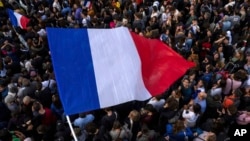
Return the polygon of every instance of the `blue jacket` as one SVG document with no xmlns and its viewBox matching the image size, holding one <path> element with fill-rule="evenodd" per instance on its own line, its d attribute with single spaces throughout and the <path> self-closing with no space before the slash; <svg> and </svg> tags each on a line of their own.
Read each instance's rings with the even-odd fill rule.
<svg viewBox="0 0 250 141">
<path fill-rule="evenodd" d="M 173 125 L 171 124 L 167 124 L 166 128 L 166 132 L 165 136 L 169 136 L 170 141 L 186 141 L 185 138 L 186 135 L 189 139 L 193 138 L 193 134 L 190 128 L 186 128 L 185 131 L 181 131 L 176 134 L 173 133 Z"/>
</svg>

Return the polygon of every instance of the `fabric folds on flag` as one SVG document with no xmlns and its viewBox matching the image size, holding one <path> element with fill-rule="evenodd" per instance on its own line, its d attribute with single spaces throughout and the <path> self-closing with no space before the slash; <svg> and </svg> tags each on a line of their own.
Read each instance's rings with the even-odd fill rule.
<svg viewBox="0 0 250 141">
<path fill-rule="evenodd" d="M 185 74 L 188 69 L 194 66 L 194 64 L 187 61 L 169 47 L 158 40 L 147 39 L 133 33 L 130 33 L 128 29 L 124 27 L 109 29 L 73 29 L 51 28 L 47 28 L 48 39 L 55 73 L 58 85 L 59 93 L 66 114 L 70 115 L 78 113 L 112 106 L 135 100 L 142 101 L 163 93 L 178 79 Z"/>
<path fill-rule="evenodd" d="M 28 22 L 29 24 L 30 19 L 10 9 L 7 9 L 9 17 L 11 22 L 14 27 L 18 27 L 18 26 L 23 29 L 26 29 L 27 27 Z"/>
</svg>

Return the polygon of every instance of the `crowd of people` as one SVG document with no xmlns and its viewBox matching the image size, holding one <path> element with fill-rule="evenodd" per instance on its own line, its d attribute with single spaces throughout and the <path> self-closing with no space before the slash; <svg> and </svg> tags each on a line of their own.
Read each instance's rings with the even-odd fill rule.
<svg viewBox="0 0 250 141">
<path fill-rule="evenodd" d="M 79 28 L 114 28 L 123 26 L 136 33 L 147 38 L 160 40 L 188 60 L 194 62 L 196 66 L 187 71 L 186 75 L 181 78 L 163 93 L 146 101 L 134 101 L 112 107 L 70 115 L 70 119 L 75 135 L 79 141 L 186 141 L 220 141 L 233 140 L 231 135 L 235 135 L 235 129 L 249 129 L 250 123 L 250 6 L 250 0 L 88 0 L 0 0 L 0 45 L 1 49 L 0 58 L 0 141 L 68 141 L 73 140 L 73 135 L 67 122 L 58 92 L 46 36 L 46 27 Z M 26 29 L 12 26 L 6 8 L 14 10 L 30 19 Z"/>
</svg>

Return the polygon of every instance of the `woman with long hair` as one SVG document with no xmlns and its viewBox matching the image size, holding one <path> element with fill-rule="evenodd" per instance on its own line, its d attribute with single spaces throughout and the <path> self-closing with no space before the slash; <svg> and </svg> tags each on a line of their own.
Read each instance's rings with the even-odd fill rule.
<svg viewBox="0 0 250 141">
<path fill-rule="evenodd" d="M 184 121 L 182 120 L 177 120 L 177 122 L 173 124 L 168 124 L 166 128 L 167 128 L 167 133 L 166 131 L 165 138 L 166 140 L 175 141 L 187 141 L 194 136 L 193 135 L 193 134 L 190 128 L 189 127 L 185 127 Z"/>
</svg>

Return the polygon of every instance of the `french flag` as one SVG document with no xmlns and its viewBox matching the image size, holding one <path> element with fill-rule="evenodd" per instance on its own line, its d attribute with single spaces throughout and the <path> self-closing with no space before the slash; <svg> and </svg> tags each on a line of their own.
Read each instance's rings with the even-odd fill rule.
<svg viewBox="0 0 250 141">
<path fill-rule="evenodd" d="M 27 27 L 28 22 L 29 24 L 30 19 L 10 9 L 8 9 L 8 14 L 11 22 L 14 27 L 18 27 L 18 26 L 23 29 L 26 29 Z"/>
<path fill-rule="evenodd" d="M 88 8 L 90 8 L 92 5 L 91 0 L 84 0 L 84 6 Z"/>
<path fill-rule="evenodd" d="M 194 63 L 187 61 L 169 47 L 160 41 L 155 39 L 147 39 L 129 31 L 126 27 L 120 27 L 119 28 L 107 29 L 74 29 L 52 28 L 46 28 L 47 32 L 49 45 L 60 97 L 66 114 L 69 115 L 78 113 L 112 106 L 135 100 L 143 101 L 160 94 L 164 92 L 178 79 L 185 74 L 188 69 L 194 66 Z"/>
</svg>

